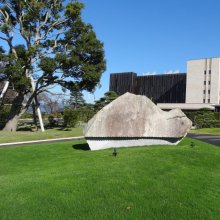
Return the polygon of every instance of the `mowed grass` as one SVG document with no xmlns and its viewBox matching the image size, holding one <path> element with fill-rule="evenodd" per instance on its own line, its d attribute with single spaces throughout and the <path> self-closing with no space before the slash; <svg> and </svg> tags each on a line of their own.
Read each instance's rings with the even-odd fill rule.
<svg viewBox="0 0 220 220">
<path fill-rule="evenodd" d="M 0 143 L 7 143 L 24 141 L 39 140 L 50 139 L 57 138 L 72 137 L 77 136 L 81 136 L 83 133 L 83 129 L 80 127 L 76 128 L 74 128 L 60 129 L 61 128 L 48 129 L 43 132 L 41 130 L 37 131 L 24 131 L 10 132 L 0 131 Z"/>
<path fill-rule="evenodd" d="M 119 149 L 117 158 L 112 156 L 112 149 L 97 151 L 85 151 L 87 146 L 83 140 L 72 142 L 57 143 L 0 149 L 0 220 L 12 219 L 26 219 L 48 219 L 75 219 L 129 219 L 133 220 L 142 219 L 219 219 L 220 213 L 220 148 L 199 141 L 193 140 L 195 147 L 191 147 L 191 139 L 186 138 L 177 146 L 156 146 L 127 148 Z"/>
<path fill-rule="evenodd" d="M 203 134 L 207 134 L 220 135 L 220 128 L 204 128 L 200 129 L 190 130 L 190 133 L 196 133 Z"/>
</svg>

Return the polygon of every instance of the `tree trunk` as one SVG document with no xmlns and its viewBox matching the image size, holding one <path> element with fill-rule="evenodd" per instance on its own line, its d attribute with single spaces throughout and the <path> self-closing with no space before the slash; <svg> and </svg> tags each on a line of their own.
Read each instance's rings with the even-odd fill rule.
<svg viewBox="0 0 220 220">
<path fill-rule="evenodd" d="M 35 126 L 35 130 L 39 131 L 38 130 L 37 119 L 36 109 L 36 105 L 33 101 L 32 103 L 33 117 L 33 121 Z"/>
<path fill-rule="evenodd" d="M 12 132 L 17 130 L 17 127 L 18 121 L 20 117 L 18 115 L 14 115 L 14 117 L 12 119 L 8 120 L 3 130 L 4 131 L 11 131 Z"/>
<path fill-rule="evenodd" d="M 17 95 L 17 96 L 14 100 L 12 104 L 8 119 L 3 129 L 5 131 L 10 131 L 12 132 L 17 130 L 17 126 L 18 122 L 19 119 L 26 110 L 23 106 L 24 98 L 24 94 L 21 93 Z"/>
</svg>

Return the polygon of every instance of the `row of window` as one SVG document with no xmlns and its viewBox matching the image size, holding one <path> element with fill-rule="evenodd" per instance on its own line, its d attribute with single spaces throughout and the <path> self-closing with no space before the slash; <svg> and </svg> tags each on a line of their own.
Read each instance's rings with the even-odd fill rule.
<svg viewBox="0 0 220 220">
<path fill-rule="evenodd" d="M 208 85 L 212 84 L 210 83 L 212 82 L 208 81 Z M 206 85 L 206 81 L 204 81 L 204 85 Z"/>
<path fill-rule="evenodd" d="M 203 99 L 203 103 L 205 103 L 205 99 Z M 210 99 L 208 99 L 208 103 L 210 103 Z"/>
<path fill-rule="evenodd" d="M 203 90 L 203 94 L 206 94 L 206 90 Z M 208 94 L 210 94 L 210 90 L 208 90 Z"/>
<path fill-rule="evenodd" d="M 203 94 L 205 95 L 206 94 L 206 90 L 203 90 Z M 204 72 L 205 76 L 207 73 L 207 72 L 205 69 Z M 206 101 L 207 100 L 203 99 L 203 103 L 206 103 Z M 208 85 L 211 85 L 211 83 L 209 80 L 208 82 Z M 206 81 L 204 81 L 204 85 L 206 85 L 207 83 Z M 211 74 L 211 70 L 209 70 L 208 73 Z M 208 90 L 208 94 L 210 95 L 210 90 Z M 210 99 L 208 99 L 207 102 L 210 103 Z"/>
<path fill-rule="evenodd" d="M 206 70 L 204 70 L 204 74 L 206 75 Z M 209 70 L 209 74 L 211 74 L 211 70 Z"/>
</svg>

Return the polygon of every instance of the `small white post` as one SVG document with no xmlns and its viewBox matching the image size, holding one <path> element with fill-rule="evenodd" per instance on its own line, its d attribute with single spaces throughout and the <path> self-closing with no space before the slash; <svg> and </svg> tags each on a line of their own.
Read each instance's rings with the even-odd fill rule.
<svg viewBox="0 0 220 220">
<path fill-rule="evenodd" d="M 37 106 L 37 112 L 38 116 L 41 129 L 42 133 L 43 132 L 45 131 L 43 122 L 41 112 L 39 106 Z M 33 93 L 35 90 L 35 86 L 34 81 L 32 76 L 30 76 Z M 34 99 L 35 105 L 36 103 Z"/>
</svg>

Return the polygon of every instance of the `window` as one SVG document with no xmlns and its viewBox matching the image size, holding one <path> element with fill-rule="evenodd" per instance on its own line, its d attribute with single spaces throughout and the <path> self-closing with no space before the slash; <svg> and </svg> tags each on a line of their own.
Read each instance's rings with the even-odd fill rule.
<svg viewBox="0 0 220 220">
<path fill-rule="evenodd" d="M 203 94 L 206 94 L 206 90 L 203 90 Z"/>
<path fill-rule="evenodd" d="M 210 90 L 208 90 L 208 94 L 210 94 Z"/>
<path fill-rule="evenodd" d="M 206 74 L 206 69 L 204 72 L 205 76 Z"/>
<path fill-rule="evenodd" d="M 208 81 L 208 85 L 210 85 L 210 81 Z"/>
<path fill-rule="evenodd" d="M 203 103 L 205 103 L 205 99 L 203 99 Z"/>
<path fill-rule="evenodd" d="M 211 70 L 209 70 L 209 74 L 211 74 Z"/>
<path fill-rule="evenodd" d="M 210 103 L 210 99 L 208 99 L 208 103 Z"/>
<path fill-rule="evenodd" d="M 206 85 L 206 81 L 204 81 L 204 85 Z"/>
</svg>

